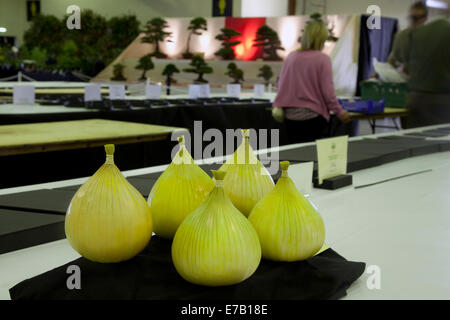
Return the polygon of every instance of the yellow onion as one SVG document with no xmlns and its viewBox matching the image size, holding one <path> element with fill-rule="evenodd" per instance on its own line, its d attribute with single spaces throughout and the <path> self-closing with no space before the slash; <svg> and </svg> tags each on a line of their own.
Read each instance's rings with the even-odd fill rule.
<svg viewBox="0 0 450 320">
<path fill-rule="evenodd" d="M 253 209 L 248 219 L 252 224 L 257 232 L 261 243 L 263 257 L 267 259 L 281 261 L 294 261 L 307 259 L 315 254 L 321 249 L 324 242 L 325 234 L 325 230 L 323 220 L 319 214 L 311 204 L 296 188 L 294 183 L 288 175 L 289 161 L 284 161 L 280 163 L 282 171 L 282 175 L 273 190 L 264 197 Z"/>
<path fill-rule="evenodd" d="M 65 230 L 68 241 L 75 250 L 87 259 L 97 262 L 109 263 L 122 261 L 132 258 L 145 248 L 150 240 L 152 233 L 152 222 L 150 210 L 146 201 L 142 196 L 124 177 L 114 163 L 113 157 L 114 151 L 114 145 L 105 145 L 106 155 L 106 161 L 88 181 L 80 187 L 72 199 L 67 212 L 65 223 Z"/>
<path fill-rule="evenodd" d="M 217 184 L 208 196 L 206 200 L 183 221 L 176 232 L 172 245 L 172 259 L 177 272 L 186 280 L 192 283 L 209 286 L 224 286 L 242 282 L 253 274 L 259 265 L 261 257 L 261 249 L 257 234 L 248 220 L 235 208 L 222 187 L 223 179 L 225 172 L 221 171 L 212 171 Z"/>
<path fill-rule="evenodd" d="M 225 191 L 234 205 L 238 209 L 246 216 L 248 216 L 256 203 L 269 192 L 273 189 L 274 185 L 273 179 L 267 170 L 257 158 L 254 154 L 253 150 L 249 143 L 249 130 L 246 129 L 242 131 L 243 140 L 241 144 L 236 150 L 234 154 L 224 163 L 220 169 L 227 172 L 223 183 Z"/>
<path fill-rule="evenodd" d="M 181 135 L 179 138 L 179 150 L 168 167 L 160 176 L 150 192 L 148 199 L 153 218 L 154 228 L 154 232 L 158 235 L 165 238 L 172 238 L 181 222 L 196 208 L 204 201 L 209 193 L 214 187 L 214 183 L 210 177 L 196 164 L 186 148 L 184 144 L 184 139 Z"/>
</svg>

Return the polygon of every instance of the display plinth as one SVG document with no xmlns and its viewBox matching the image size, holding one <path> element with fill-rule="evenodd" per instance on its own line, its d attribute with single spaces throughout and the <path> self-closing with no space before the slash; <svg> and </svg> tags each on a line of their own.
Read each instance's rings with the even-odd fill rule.
<svg viewBox="0 0 450 320">
<path fill-rule="evenodd" d="M 11 299 L 154 299 L 161 300 L 174 299 L 193 300 L 204 299 L 208 300 L 233 299 L 243 300 L 262 299 L 337 299 L 345 296 L 347 288 L 357 279 L 361 276 L 365 269 L 365 263 L 348 261 L 330 248 L 317 255 L 304 261 L 292 262 L 279 262 L 262 260 L 256 272 L 247 280 L 237 285 L 218 287 L 210 287 L 195 285 L 184 280 L 176 271 L 171 258 L 171 241 L 154 236 L 147 248 L 133 259 L 121 263 L 109 264 L 95 263 L 83 258 L 79 258 L 62 266 L 20 283 L 10 289 Z M 67 288 L 67 268 L 71 265 L 77 265 L 81 272 L 81 290 Z"/>
<path fill-rule="evenodd" d="M 325 189 L 329 190 L 333 190 L 341 188 L 347 186 L 352 185 L 352 175 L 340 175 L 335 177 L 324 179 L 322 184 L 319 184 L 318 178 L 316 177 L 313 178 L 313 184 L 315 188 Z"/>
</svg>

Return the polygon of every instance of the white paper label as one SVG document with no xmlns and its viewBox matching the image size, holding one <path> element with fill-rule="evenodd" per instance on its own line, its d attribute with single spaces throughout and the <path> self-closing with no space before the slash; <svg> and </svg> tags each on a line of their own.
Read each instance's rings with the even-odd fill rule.
<svg viewBox="0 0 450 320">
<path fill-rule="evenodd" d="M 254 97 L 257 98 L 263 98 L 265 94 L 265 85 L 263 84 L 255 84 L 254 87 Z"/>
<path fill-rule="evenodd" d="M 85 87 L 84 97 L 84 101 L 98 101 L 102 100 L 101 95 L 101 85 L 93 84 L 95 85 L 89 85 Z"/>
<path fill-rule="evenodd" d="M 199 93 L 198 94 L 198 98 L 209 98 L 210 96 L 210 85 L 208 84 L 200 84 L 202 85 L 198 85 L 198 89 Z"/>
<path fill-rule="evenodd" d="M 240 98 L 241 90 L 241 85 L 239 84 L 228 84 L 227 87 L 227 93 L 228 97 Z"/>
<path fill-rule="evenodd" d="M 199 98 L 199 85 L 192 84 L 190 85 L 189 86 L 189 98 L 191 99 L 195 99 Z"/>
<path fill-rule="evenodd" d="M 33 85 L 25 85 L 21 86 L 14 86 L 13 89 L 13 104 L 25 105 L 28 104 L 34 104 L 35 102 L 35 89 Z"/>
<path fill-rule="evenodd" d="M 147 99 L 160 99 L 161 97 L 161 92 L 162 90 L 161 85 L 147 85 L 145 89 Z"/>
<path fill-rule="evenodd" d="M 312 188 L 313 166 L 314 162 L 306 162 L 304 163 L 294 164 L 289 166 L 289 175 L 293 181 L 300 193 L 304 195 L 310 195 Z"/>
<path fill-rule="evenodd" d="M 146 92 L 146 86 L 144 83 L 140 83 L 138 84 L 131 84 L 127 85 L 127 89 L 130 96 L 145 96 Z"/>
<path fill-rule="evenodd" d="M 324 178 L 325 179 L 334 177 L 347 173 L 347 160 L 348 140 L 348 136 L 342 136 L 338 137 L 316 140 L 318 163 L 318 176 L 319 184 L 322 184 Z"/>
<path fill-rule="evenodd" d="M 124 100 L 125 98 L 125 86 L 123 85 L 110 85 L 109 88 L 109 96 L 110 100 Z"/>
</svg>

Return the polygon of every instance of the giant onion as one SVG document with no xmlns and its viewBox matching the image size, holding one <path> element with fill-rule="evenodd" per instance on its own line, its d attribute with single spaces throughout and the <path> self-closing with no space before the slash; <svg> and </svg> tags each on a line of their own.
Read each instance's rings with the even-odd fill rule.
<svg viewBox="0 0 450 320">
<path fill-rule="evenodd" d="M 154 232 L 158 235 L 165 238 L 173 238 L 178 227 L 185 217 L 201 204 L 205 199 L 214 186 L 212 179 L 196 164 L 186 148 L 184 144 L 184 139 L 181 135 L 179 138 L 179 149 L 172 162 L 168 167 L 161 175 L 153 187 L 148 198 L 153 218 L 154 228 Z"/>
<path fill-rule="evenodd" d="M 325 236 L 325 228 L 321 217 L 308 200 L 296 189 L 295 185 L 287 173 L 289 165 L 289 161 L 284 161 L 280 163 L 282 170 L 282 175 L 273 190 L 264 197 L 253 209 L 248 218 L 255 228 L 258 234 L 261 244 L 263 257 L 271 260 L 284 261 L 294 261 L 307 259 L 312 256 L 320 250 L 323 244 Z"/>
<path fill-rule="evenodd" d="M 172 245 L 172 260 L 177 271 L 185 280 L 197 284 L 209 286 L 221 286 L 235 284 L 243 281 L 252 275 L 258 267 L 261 257 L 261 249 L 257 234 L 248 220 L 233 205 L 227 196 L 222 186 L 225 171 L 213 171 L 216 182 L 216 186 L 208 196 L 206 200 L 183 221 L 176 232 Z"/>
<path fill-rule="evenodd" d="M 243 141 L 230 158 L 224 163 L 220 169 L 227 172 L 223 183 L 225 191 L 235 206 L 246 216 L 248 216 L 256 203 L 269 192 L 273 189 L 274 183 L 272 178 L 267 170 L 255 156 L 252 148 L 249 143 L 249 129 L 242 130 Z"/>
<path fill-rule="evenodd" d="M 114 145 L 105 145 L 106 155 L 106 161 L 88 181 L 80 187 L 74 196 L 68 208 L 65 223 L 65 230 L 68 241 L 75 250 L 89 260 L 106 263 L 123 261 L 132 258 L 145 248 L 149 241 L 152 234 L 152 222 L 150 210 L 147 203 L 140 193 L 125 179 L 114 163 L 113 157 L 114 151 Z"/>
</svg>

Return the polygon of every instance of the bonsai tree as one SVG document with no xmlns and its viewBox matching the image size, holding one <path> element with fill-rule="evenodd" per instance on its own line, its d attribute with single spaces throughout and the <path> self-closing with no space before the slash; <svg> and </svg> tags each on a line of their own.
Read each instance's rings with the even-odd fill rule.
<svg viewBox="0 0 450 320">
<path fill-rule="evenodd" d="M 123 74 L 124 69 L 125 67 L 123 64 L 119 63 L 113 65 L 113 76 L 111 79 L 111 80 L 116 81 L 125 81 L 126 79 Z"/>
<path fill-rule="evenodd" d="M 276 61 L 281 60 L 277 53 L 278 50 L 286 50 L 281 46 L 281 42 L 276 31 L 266 25 L 262 25 L 257 31 L 253 46 L 256 47 L 263 47 L 264 55 L 264 60 L 269 60 Z"/>
<path fill-rule="evenodd" d="M 196 18 L 195 18 L 190 21 L 190 24 L 187 29 L 190 30 L 187 38 L 187 42 L 186 51 L 182 54 L 183 58 L 188 59 L 192 59 L 193 55 L 190 51 L 190 43 L 192 35 L 200 35 L 203 33 L 200 31 L 206 31 L 207 29 L 207 22 L 204 18 L 200 17 Z"/>
<path fill-rule="evenodd" d="M 269 85 L 270 84 L 270 80 L 273 76 L 273 72 L 270 66 L 268 65 L 263 65 L 259 70 L 258 78 L 259 77 L 260 77 L 264 79 L 265 85 Z"/>
<path fill-rule="evenodd" d="M 233 80 L 232 84 L 240 84 L 242 80 L 243 81 L 244 81 L 243 74 L 243 70 L 238 68 L 236 64 L 234 63 L 229 63 L 227 67 L 228 71 L 225 74 L 232 78 Z"/>
<path fill-rule="evenodd" d="M 167 85 L 170 85 L 172 83 L 176 83 L 176 80 L 171 76 L 175 73 L 179 73 L 180 72 L 178 68 L 173 64 L 167 64 L 163 70 L 162 75 L 166 76 L 166 81 Z"/>
<path fill-rule="evenodd" d="M 195 83 L 208 83 L 208 81 L 203 78 L 203 74 L 208 74 L 213 72 L 213 69 L 206 63 L 202 57 L 198 55 L 194 55 L 190 63 L 191 68 L 187 68 L 183 69 L 184 72 L 193 73 L 194 73 L 198 74 L 198 78 L 193 82 Z"/>
<path fill-rule="evenodd" d="M 139 80 L 145 80 L 146 78 L 146 72 L 154 68 L 154 65 L 152 61 L 151 55 L 148 54 L 140 58 L 137 67 L 136 65 L 136 69 L 141 70 L 143 70 L 143 72 Z"/>
<path fill-rule="evenodd" d="M 225 60 L 234 60 L 235 58 L 235 54 L 233 48 L 236 45 L 240 43 L 240 41 L 231 41 L 231 38 L 242 35 L 241 34 L 241 33 L 229 28 L 222 28 L 221 33 L 214 37 L 218 40 L 222 41 L 222 48 L 215 52 L 215 55 L 220 57 Z"/>
<path fill-rule="evenodd" d="M 154 52 L 150 54 L 158 58 L 165 58 L 168 56 L 160 51 L 159 42 L 166 41 L 171 42 L 171 40 L 166 40 L 167 37 L 171 36 L 172 32 L 168 32 L 164 31 L 168 26 L 167 21 L 161 18 L 154 18 L 148 21 L 144 31 L 145 35 L 141 40 L 142 43 L 149 43 L 155 46 Z"/>
<path fill-rule="evenodd" d="M 78 57 L 78 47 L 76 43 L 72 40 L 66 40 L 63 45 L 63 47 L 61 53 L 57 56 L 56 60 L 59 67 L 64 70 L 71 70 L 78 69 L 80 66 L 81 62 L 79 58 Z"/>
</svg>

